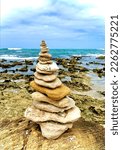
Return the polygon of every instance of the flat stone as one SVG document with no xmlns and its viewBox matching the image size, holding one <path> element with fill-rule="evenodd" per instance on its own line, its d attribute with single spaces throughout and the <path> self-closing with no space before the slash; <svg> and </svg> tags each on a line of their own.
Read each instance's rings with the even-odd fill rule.
<svg viewBox="0 0 122 150">
<path fill-rule="evenodd" d="M 67 107 L 61 108 L 53 105 L 45 102 L 33 101 L 33 105 L 38 109 L 49 112 L 65 112 L 63 111 L 70 109 Z"/>
<path fill-rule="evenodd" d="M 43 61 L 39 60 L 39 63 L 42 64 L 52 64 L 54 62 L 51 60 L 47 61 Z"/>
<path fill-rule="evenodd" d="M 64 98 L 58 101 L 55 101 L 51 99 L 45 95 L 39 92 L 35 92 L 31 94 L 33 100 L 41 102 L 46 102 L 55 106 L 59 107 L 60 108 L 64 108 L 69 109 L 75 106 L 75 101 L 71 98 L 67 96 Z"/>
<path fill-rule="evenodd" d="M 42 132 L 42 135 L 48 139 L 56 139 L 67 130 L 70 128 L 72 128 L 73 124 L 71 123 L 64 124 L 53 122 L 44 122 L 39 124 Z"/>
<path fill-rule="evenodd" d="M 45 53 L 40 53 L 40 55 L 39 53 L 40 57 L 51 58 L 52 58 L 51 54 Z"/>
<path fill-rule="evenodd" d="M 50 99 L 55 100 L 60 100 L 66 96 L 70 93 L 70 89 L 66 86 L 64 84 L 60 84 L 62 85 L 54 89 L 47 88 L 40 86 L 33 81 L 31 81 L 30 84 L 30 86 L 36 90 L 37 91 L 47 95 Z"/>
<path fill-rule="evenodd" d="M 69 123 L 77 121 L 81 116 L 81 113 L 79 108 L 77 107 L 76 106 L 64 112 L 60 113 L 55 113 L 44 111 L 38 109 L 33 106 L 29 107 L 28 107 L 25 112 L 24 115 L 27 119 L 31 120 L 31 121 L 39 123 L 39 122 L 52 121 L 63 123 Z"/>
<path fill-rule="evenodd" d="M 46 71 L 40 70 L 36 65 L 36 71 L 39 73 L 48 75 L 53 74 L 56 72 L 50 71 Z"/>
<path fill-rule="evenodd" d="M 51 59 L 52 58 L 40 57 L 39 56 L 39 60 L 42 61 L 50 61 Z"/>
<path fill-rule="evenodd" d="M 48 53 L 50 51 L 46 48 L 42 48 L 44 49 L 41 49 L 41 53 Z"/>
<path fill-rule="evenodd" d="M 40 80 L 36 78 L 34 78 L 35 83 L 41 86 L 46 87 L 53 89 L 58 87 L 61 86 L 62 83 L 60 79 L 58 78 L 57 78 L 54 80 L 50 82 L 46 82 L 42 80 Z"/>
<path fill-rule="evenodd" d="M 54 72 L 58 70 L 59 68 L 55 62 L 54 62 L 51 64 L 40 64 L 38 61 L 37 65 L 36 65 L 39 70 L 44 71 L 49 71 Z"/>
<path fill-rule="evenodd" d="M 42 53 L 46 53 L 49 52 L 49 49 L 46 47 L 47 48 L 41 47 L 41 53 L 39 53 L 39 55 Z"/>
<path fill-rule="evenodd" d="M 55 73 L 56 74 L 47 75 L 41 74 L 37 72 L 35 72 L 34 75 L 37 79 L 42 80 L 48 82 L 55 80 L 57 78 L 57 74 Z"/>
<path fill-rule="evenodd" d="M 44 40 L 43 39 L 40 45 L 40 46 L 45 47 L 47 46 Z"/>
</svg>

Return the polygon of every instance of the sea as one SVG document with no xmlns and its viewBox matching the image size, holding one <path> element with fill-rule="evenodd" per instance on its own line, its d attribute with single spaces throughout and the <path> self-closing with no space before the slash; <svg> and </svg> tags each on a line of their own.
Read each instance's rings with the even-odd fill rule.
<svg viewBox="0 0 122 150">
<path fill-rule="evenodd" d="M 50 49 L 50 54 L 52 54 L 53 58 L 70 58 L 72 56 L 81 56 L 96 57 L 100 55 L 104 55 L 105 53 L 104 49 Z M 16 48 L 0 48 L 0 59 L 37 59 L 38 57 L 38 55 L 40 51 L 40 49 L 32 49 Z"/>
<path fill-rule="evenodd" d="M 52 56 L 52 58 L 69 58 L 69 59 L 74 56 L 74 57 L 78 57 L 80 58 L 79 61 L 81 65 L 89 69 L 89 73 L 87 74 L 90 78 L 91 76 L 91 83 L 93 84 L 92 88 L 93 88 L 91 93 L 94 93 L 94 90 L 96 94 L 93 95 L 97 95 L 98 93 L 96 92 L 97 90 L 104 91 L 105 79 L 105 77 L 103 77 L 99 78 L 97 74 L 92 71 L 93 69 L 97 68 L 101 68 L 105 67 L 105 60 L 103 59 L 96 59 L 100 56 L 104 56 L 105 54 L 105 50 L 103 49 L 50 49 L 49 52 Z M 34 64 L 29 66 L 28 68 L 28 72 L 19 72 L 19 71 L 16 73 L 33 75 L 33 71 L 30 70 L 35 67 L 36 63 L 40 50 L 41 49 L 33 49 L 15 48 L 1 48 L 0 51 L 0 60 L 4 59 L 8 61 L 3 62 L 8 64 L 10 61 L 10 63 L 14 61 L 21 61 L 19 62 L 26 60 L 33 60 L 34 62 Z M 8 73 L 14 73 L 13 70 L 17 70 L 15 69 L 20 68 L 23 66 L 17 66 L 9 68 L 7 70 Z M 0 72 L 3 72 L 7 69 L 5 68 L 0 67 Z M 98 97 L 100 96 L 99 94 Z"/>
<path fill-rule="evenodd" d="M 52 58 L 69 58 L 69 59 L 74 56 L 77 57 L 81 57 L 81 59 L 79 61 L 83 64 L 81 65 L 89 69 L 101 68 L 104 66 L 100 64 L 106 63 L 104 61 L 106 60 L 102 59 L 97 59 L 97 57 L 106 55 L 104 49 L 50 49 L 49 52 L 52 56 Z M 10 61 L 14 61 L 31 60 L 37 60 L 37 59 L 39 55 L 40 49 L 32 49 L 16 48 L 0 48 L 0 60 L 3 59 L 8 60 L 4 63 L 8 63 Z M 96 63 L 91 63 L 91 62 L 95 62 Z M 89 64 L 91 65 L 88 65 Z"/>
</svg>

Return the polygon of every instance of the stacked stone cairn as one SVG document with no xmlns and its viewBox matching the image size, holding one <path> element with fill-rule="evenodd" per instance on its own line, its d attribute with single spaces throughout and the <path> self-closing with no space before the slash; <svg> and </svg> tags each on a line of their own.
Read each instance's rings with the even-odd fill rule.
<svg viewBox="0 0 122 150">
<path fill-rule="evenodd" d="M 73 126 L 73 122 L 77 121 L 81 116 L 81 114 L 79 108 L 75 106 L 75 101 L 69 97 L 68 96 L 70 92 L 70 89 L 62 83 L 60 79 L 56 76 L 58 76 L 58 69 L 59 69 L 56 63 L 51 60 L 52 56 L 48 53 L 49 49 L 46 45 L 45 41 L 42 41 L 41 45 L 41 51 L 39 54 L 39 61 L 36 66 L 36 71 L 34 74 L 34 81 L 31 81 L 30 85 L 35 91 L 36 92 L 32 93 L 33 102 L 32 106 L 28 107 L 25 112 L 24 116 L 28 119 L 39 124 L 39 125 L 41 129 L 42 135 L 48 139 L 55 139 L 57 138 L 67 130 Z"/>
</svg>

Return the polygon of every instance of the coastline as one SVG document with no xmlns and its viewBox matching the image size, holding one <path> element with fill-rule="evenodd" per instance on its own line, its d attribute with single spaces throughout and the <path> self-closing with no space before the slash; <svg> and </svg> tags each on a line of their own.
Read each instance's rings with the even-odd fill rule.
<svg viewBox="0 0 122 150">
<path fill-rule="evenodd" d="M 36 62 L 32 60 L 23 60 L 22 62 L 18 61 L 4 61 L 0 63 L 5 67 L 0 74 L 0 136 L 1 134 L 0 142 L 0 149 L 22 149 L 26 147 L 31 150 L 32 149 L 38 150 L 41 149 L 53 149 L 56 147 L 57 150 L 62 150 L 63 148 L 68 149 L 72 149 L 72 148 L 76 149 L 76 147 L 82 148 L 83 144 L 85 147 L 85 149 L 89 149 L 90 146 L 92 149 L 103 150 L 104 146 L 104 137 L 105 111 L 105 107 L 104 94 L 105 96 L 104 88 L 100 89 L 99 90 L 98 86 L 104 83 L 104 65 L 102 64 L 102 68 L 93 68 L 97 70 L 96 71 L 92 69 L 87 68 L 83 66 L 82 58 L 76 57 L 76 56 L 69 59 L 59 58 L 55 58 L 55 60 L 59 66 L 59 77 L 63 82 L 65 84 L 71 89 L 70 97 L 73 98 L 76 104 L 81 110 L 81 118 L 74 124 L 73 128 L 64 133 L 61 137 L 55 140 L 48 140 L 42 137 L 39 126 L 31 121 L 27 120 L 23 116 L 25 109 L 32 104 L 32 99 L 31 95 L 34 91 L 30 86 L 30 81 L 34 79 L 33 73 L 35 70 L 34 66 Z M 16 68 L 11 70 L 11 65 Z M 86 64 L 87 67 L 94 64 Z M 20 69 L 22 70 L 15 70 Z"/>
<path fill-rule="evenodd" d="M 63 82 L 65 84 L 72 89 L 71 95 L 75 100 L 76 98 L 76 102 L 81 109 L 82 110 L 84 106 L 84 119 L 89 120 L 88 117 L 93 114 L 98 110 L 93 111 L 89 110 L 90 105 L 93 105 L 94 109 L 95 109 L 100 102 L 100 108 L 96 108 L 101 110 L 101 114 L 94 116 L 90 121 L 96 122 L 96 121 L 100 124 L 104 124 L 104 108 L 103 110 L 104 104 L 104 94 L 105 96 L 104 87 L 104 66 L 102 63 L 103 68 L 98 69 L 101 71 L 96 72 L 92 69 L 87 69 L 89 68 L 84 67 L 83 63 L 81 63 L 80 58 L 82 61 L 82 58 L 78 56 L 74 56 L 69 59 L 61 58 L 56 58 L 54 59 L 60 67 L 59 73 L 59 77 Z M 0 74 L 0 89 L 1 87 L 0 97 L 2 97 L 2 99 L 6 99 L 6 106 L 4 107 L 8 107 L 7 104 L 8 104 L 6 94 L 2 94 L 7 92 L 10 97 L 8 98 L 12 98 L 13 96 L 11 91 L 16 92 L 18 96 L 19 97 L 17 98 L 22 100 L 21 95 L 22 87 L 25 91 L 23 92 L 24 96 L 22 97 L 26 97 L 25 93 L 27 94 L 29 98 L 27 101 L 28 103 L 29 99 L 31 101 L 30 95 L 33 90 L 29 87 L 29 82 L 33 79 L 33 75 L 32 75 L 35 70 L 36 69 L 32 67 L 36 64 L 36 61 L 34 60 L 13 61 L 9 61 L 9 63 L 5 60 L 1 60 L 1 66 L 0 66 L 3 70 Z M 79 102 L 80 98 L 82 100 L 89 98 L 89 104 L 85 104 L 83 107 Z M 93 62 L 86 65 L 87 66 L 93 65 L 96 62 Z M 24 102 L 24 107 L 22 110 L 27 107 L 25 103 Z M 89 116 L 88 116 L 85 114 L 88 110 Z M 101 121 L 101 117 L 99 121 L 99 115 L 103 117 Z M 1 118 L 5 119 L 3 115 L 3 118 L 1 115 Z M 94 104 L 92 104 L 92 101 L 94 101 Z M 18 109 L 16 113 L 18 114 Z M 20 117 L 22 115 L 22 111 L 21 113 Z M 10 111 L 12 108 L 13 110 L 12 105 Z M 2 112 L 4 112 L 2 109 L 1 107 Z M 85 108 L 85 107 L 89 109 L 85 109 Z"/>
</svg>

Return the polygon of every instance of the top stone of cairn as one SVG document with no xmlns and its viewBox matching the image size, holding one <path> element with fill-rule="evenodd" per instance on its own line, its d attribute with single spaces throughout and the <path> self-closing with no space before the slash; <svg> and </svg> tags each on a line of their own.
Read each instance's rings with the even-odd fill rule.
<svg viewBox="0 0 122 150">
<path fill-rule="evenodd" d="M 41 65 L 42 64 L 52 64 L 52 62 L 51 58 L 52 58 L 51 54 L 48 53 L 49 50 L 44 40 L 43 39 L 40 45 L 41 47 L 40 46 L 41 50 L 39 54 L 39 59 L 38 59 Z"/>
<path fill-rule="evenodd" d="M 43 39 L 40 45 L 41 51 L 41 53 L 47 53 L 49 50 L 44 40 Z"/>
<path fill-rule="evenodd" d="M 47 46 L 44 40 L 43 39 L 40 45 L 42 47 L 47 47 Z"/>
</svg>

